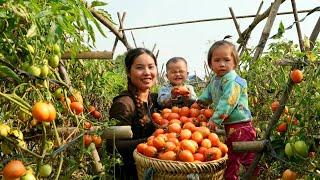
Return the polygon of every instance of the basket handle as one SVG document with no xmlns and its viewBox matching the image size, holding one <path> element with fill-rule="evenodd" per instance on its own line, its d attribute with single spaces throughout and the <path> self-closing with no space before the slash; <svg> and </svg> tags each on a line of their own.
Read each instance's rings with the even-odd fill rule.
<svg viewBox="0 0 320 180">
<path fill-rule="evenodd" d="M 144 173 L 143 180 L 153 180 L 153 177 L 155 170 L 153 167 L 150 167 L 144 171 Z"/>
<path fill-rule="evenodd" d="M 200 174 L 195 174 L 191 173 L 193 174 L 188 174 L 187 176 L 187 180 L 200 180 L 199 175 Z"/>
</svg>

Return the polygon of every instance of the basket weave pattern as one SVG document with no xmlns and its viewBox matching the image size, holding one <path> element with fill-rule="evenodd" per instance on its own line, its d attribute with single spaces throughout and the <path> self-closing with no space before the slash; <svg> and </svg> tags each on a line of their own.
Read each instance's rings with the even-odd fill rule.
<svg viewBox="0 0 320 180">
<path fill-rule="evenodd" d="M 227 155 L 222 158 L 218 160 L 207 162 L 199 163 L 195 163 L 176 161 L 162 160 L 154 158 L 147 157 L 139 153 L 135 150 L 133 154 L 135 161 L 138 174 L 139 180 L 142 180 L 146 169 L 152 167 L 155 171 L 153 178 L 155 180 L 165 179 L 174 180 L 187 179 L 187 174 L 198 174 L 200 179 L 209 179 L 218 180 L 223 179 L 223 175 L 226 168 Z"/>
</svg>

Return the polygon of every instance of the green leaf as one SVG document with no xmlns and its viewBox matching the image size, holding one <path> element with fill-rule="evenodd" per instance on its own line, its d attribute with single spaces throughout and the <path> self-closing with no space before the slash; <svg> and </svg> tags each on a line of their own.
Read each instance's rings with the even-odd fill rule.
<svg viewBox="0 0 320 180">
<path fill-rule="evenodd" d="M 1 65 L 0 67 L 0 71 L 2 75 L 4 75 L 8 77 L 10 77 L 17 81 L 17 82 L 21 82 L 21 79 L 13 70 L 6 66 Z"/>
<path fill-rule="evenodd" d="M 108 4 L 108 3 L 103 2 L 99 1 L 94 1 L 91 3 L 91 7 L 102 6 L 104 6 Z"/>
<path fill-rule="evenodd" d="M 277 34 L 276 34 L 270 38 L 274 39 L 278 39 L 282 37 L 283 37 L 283 35 L 285 31 L 284 24 L 283 26 L 282 20 L 279 25 Z"/>
</svg>

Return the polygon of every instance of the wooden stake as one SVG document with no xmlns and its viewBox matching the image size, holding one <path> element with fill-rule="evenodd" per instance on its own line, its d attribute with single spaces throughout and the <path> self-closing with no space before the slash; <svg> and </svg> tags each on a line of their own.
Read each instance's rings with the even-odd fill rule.
<svg viewBox="0 0 320 180">
<path fill-rule="evenodd" d="M 267 142 L 267 140 L 262 140 L 258 141 L 248 141 L 234 142 L 232 143 L 233 151 L 238 152 L 259 152 L 263 150 Z"/>
<path fill-rule="evenodd" d="M 123 38 L 123 34 L 118 31 L 111 21 L 107 19 L 97 11 L 96 10 L 92 8 L 91 10 L 90 8 L 90 11 L 95 18 L 110 30 L 124 45 L 127 49 L 131 49 L 131 47 L 127 40 Z"/>
<path fill-rule="evenodd" d="M 113 59 L 113 53 L 109 51 L 89 51 L 85 52 L 81 52 L 77 54 L 74 58 L 77 59 Z M 66 53 L 62 55 L 61 59 L 71 59 L 71 54 L 70 52 L 66 52 Z"/>
<path fill-rule="evenodd" d="M 276 0 L 273 4 L 271 8 L 270 13 L 268 17 L 267 21 L 264 28 L 260 39 L 256 50 L 254 54 L 253 61 L 253 62 L 257 60 L 260 56 L 263 51 L 263 50 L 265 46 L 270 33 L 272 27 L 276 16 L 280 5 L 281 5 L 282 1 L 283 0 Z"/>
<path fill-rule="evenodd" d="M 135 38 L 132 31 L 130 31 L 131 33 L 132 38 L 135 46 L 136 49 L 137 47 L 137 46 Z"/>
<path fill-rule="evenodd" d="M 314 46 L 316 40 L 319 34 L 320 28 L 320 17 L 319 17 L 317 22 L 310 36 L 311 46 L 310 44 L 310 49 L 312 50 Z"/>
<path fill-rule="evenodd" d="M 292 7 L 295 21 L 297 32 L 299 40 L 300 50 L 303 51 L 304 51 L 305 48 L 304 47 L 303 38 L 302 40 L 302 35 L 301 31 L 300 24 L 297 12 L 295 0 L 291 0 Z"/>
</svg>

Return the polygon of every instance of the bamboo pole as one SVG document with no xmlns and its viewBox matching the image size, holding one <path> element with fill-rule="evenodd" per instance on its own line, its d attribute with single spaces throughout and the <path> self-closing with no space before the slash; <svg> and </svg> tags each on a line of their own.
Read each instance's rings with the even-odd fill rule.
<svg viewBox="0 0 320 180">
<path fill-rule="evenodd" d="M 94 168 L 95 166 L 95 171 L 101 175 L 105 174 L 104 173 L 104 168 L 102 164 L 98 153 L 96 147 L 94 143 L 91 143 L 89 146 L 89 148 L 91 151 L 92 156 L 93 160 Z"/>
<path fill-rule="evenodd" d="M 267 142 L 267 140 L 262 140 L 258 141 L 248 141 L 234 142 L 232 143 L 233 151 L 238 152 L 259 152 L 263 150 Z"/>
<path fill-rule="evenodd" d="M 303 41 L 302 36 L 300 25 L 300 24 L 297 12 L 295 0 L 291 0 L 292 7 L 295 21 L 297 31 L 299 42 L 300 47 L 301 51 L 304 51 L 305 49 Z"/>
<path fill-rule="evenodd" d="M 99 13 L 99 12 L 92 8 L 91 10 L 90 8 L 90 11 L 95 18 L 110 30 L 124 45 L 127 49 L 131 49 L 132 48 L 126 39 L 123 38 L 123 33 L 122 35 L 119 31 L 121 30 L 116 29 L 116 28 L 110 21 L 100 14 Z"/>
<path fill-rule="evenodd" d="M 261 15 L 257 14 L 255 16 L 253 22 L 249 25 L 247 29 L 245 29 L 242 33 L 242 37 L 246 37 L 248 40 L 249 36 L 255 27 L 263 20 L 269 16 L 272 6 L 272 4 L 268 9 L 264 11 Z M 288 12 L 285 13 L 287 14 L 292 14 L 292 11 Z M 278 15 L 282 15 L 284 14 L 278 13 L 276 14 Z M 282 0 L 282 2 L 280 3 L 282 3 L 286 0 Z M 236 42 L 240 43 L 239 40 Z M 310 9 L 309 11 L 311 11 Z"/>
<path fill-rule="evenodd" d="M 121 30 L 120 29 L 123 29 L 123 25 L 124 19 L 126 15 L 126 12 L 123 13 L 121 18 L 119 11 L 117 14 L 118 16 L 120 27 L 119 26 L 119 32 L 120 32 L 122 36 L 122 40 L 127 43 L 128 43 L 125 33 L 125 31 Z M 132 47 L 130 46 L 127 47 L 126 45 L 127 50 L 132 49 Z"/>
<path fill-rule="evenodd" d="M 241 56 L 246 49 L 246 46 L 248 41 L 251 34 L 251 30 L 250 32 L 248 32 L 245 34 L 241 34 L 241 36 L 244 36 L 242 40 L 244 41 L 241 41 L 241 39 L 238 39 L 238 41 L 240 45 L 238 48 L 238 52 L 239 52 L 241 48 L 241 51 L 239 55 Z M 257 20 L 256 19 L 260 13 L 261 9 L 262 9 L 263 3 L 265 1 L 261 1 L 261 2 L 256 13 L 256 15 L 253 20 L 253 22 Z"/>
<path fill-rule="evenodd" d="M 320 17 L 319 17 L 317 22 L 310 36 L 311 46 L 310 44 L 310 49 L 312 50 L 314 46 L 316 40 L 319 34 L 320 28 Z"/>
<path fill-rule="evenodd" d="M 263 50 L 265 46 L 270 33 L 272 27 L 280 5 L 281 5 L 282 1 L 283 0 L 276 0 L 273 4 L 271 8 L 270 13 L 269 15 L 266 23 L 261 36 L 256 50 L 255 51 L 253 59 L 253 62 L 257 60 L 260 56 L 263 51 Z"/>
<path fill-rule="evenodd" d="M 113 53 L 109 51 L 89 51 L 85 52 L 81 52 L 77 54 L 74 58 L 77 59 L 113 59 Z M 66 52 L 66 53 L 62 55 L 61 59 L 71 59 L 71 54 L 70 52 Z"/>
<path fill-rule="evenodd" d="M 136 49 L 137 47 L 137 46 L 135 38 L 132 31 L 130 31 L 132 37 L 135 47 Z"/>
</svg>

